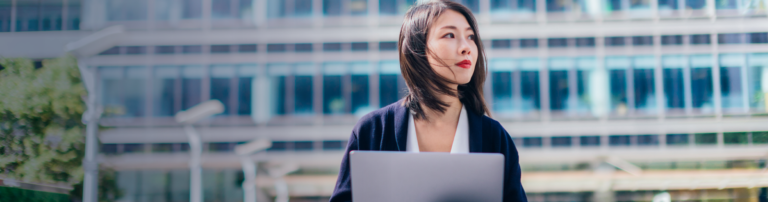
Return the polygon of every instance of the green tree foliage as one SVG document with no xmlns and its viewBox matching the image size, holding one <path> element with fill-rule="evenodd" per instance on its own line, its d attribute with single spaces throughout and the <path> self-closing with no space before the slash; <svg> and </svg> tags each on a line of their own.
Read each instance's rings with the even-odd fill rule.
<svg viewBox="0 0 768 202">
<path fill-rule="evenodd" d="M 75 185 L 81 181 L 83 177 L 82 161 L 84 154 L 84 126 L 80 120 L 85 109 L 83 98 L 87 93 L 81 82 L 76 60 L 72 57 L 62 57 L 43 61 L 43 68 L 35 68 L 32 60 L 19 58 L 0 58 L 0 64 L 5 68 L 0 71 L 0 176 L 27 182 Z"/>
</svg>

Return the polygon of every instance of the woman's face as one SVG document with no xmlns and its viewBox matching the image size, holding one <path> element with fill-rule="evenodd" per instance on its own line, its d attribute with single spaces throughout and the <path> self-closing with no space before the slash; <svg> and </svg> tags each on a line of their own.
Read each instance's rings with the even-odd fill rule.
<svg viewBox="0 0 768 202">
<path fill-rule="evenodd" d="M 427 58 L 434 72 L 443 77 L 453 81 L 459 84 L 466 84 L 471 80 L 476 65 L 478 54 L 478 48 L 475 42 L 475 34 L 468 23 L 464 16 L 458 12 L 453 10 L 445 10 L 436 20 L 430 29 L 427 40 L 428 51 L 432 54 L 427 54 Z M 437 58 L 442 59 L 449 67 L 443 66 Z"/>
</svg>

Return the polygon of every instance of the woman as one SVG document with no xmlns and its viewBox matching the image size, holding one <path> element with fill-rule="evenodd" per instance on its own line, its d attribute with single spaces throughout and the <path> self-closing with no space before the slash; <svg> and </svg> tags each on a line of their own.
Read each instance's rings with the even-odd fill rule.
<svg viewBox="0 0 768 202">
<path fill-rule="evenodd" d="M 415 5 L 407 12 L 401 29 L 398 44 L 401 70 L 410 93 L 402 100 L 368 114 L 361 119 L 354 128 L 341 164 L 341 168 L 331 202 L 351 201 L 351 184 L 349 160 L 349 151 L 357 150 L 468 153 L 472 152 L 501 153 L 505 156 L 504 188 L 503 201 L 527 201 L 520 179 L 521 175 L 517 150 L 505 129 L 496 121 L 484 115 L 490 113 L 484 102 L 483 93 L 483 85 L 486 75 L 485 56 L 475 20 L 469 9 L 460 4 L 445 0 L 438 0 Z"/>
</svg>

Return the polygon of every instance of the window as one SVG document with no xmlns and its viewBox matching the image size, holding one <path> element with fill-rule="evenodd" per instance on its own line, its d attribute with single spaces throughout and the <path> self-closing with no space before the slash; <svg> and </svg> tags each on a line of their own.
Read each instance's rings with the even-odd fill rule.
<svg viewBox="0 0 768 202">
<path fill-rule="evenodd" d="M 605 40 L 605 46 L 625 46 L 626 40 L 625 42 L 625 37 L 621 37 L 619 36 L 617 37 L 606 37 Z"/>
<path fill-rule="evenodd" d="M 662 56 L 663 79 L 663 83 L 665 100 L 665 104 L 667 111 L 674 111 L 682 114 L 685 107 L 684 85 L 683 72 L 686 65 L 686 59 L 682 56 Z"/>
<path fill-rule="evenodd" d="M 609 145 L 612 146 L 629 146 L 630 144 L 630 136 L 628 135 L 613 135 L 609 136 Z"/>
<path fill-rule="evenodd" d="M 666 137 L 666 144 L 669 145 L 688 145 L 689 143 L 689 135 L 687 134 L 667 134 Z"/>
<path fill-rule="evenodd" d="M 723 142 L 724 144 L 733 145 L 743 145 L 748 144 L 748 134 L 745 132 L 725 132 L 727 133 L 723 133 Z"/>
<path fill-rule="evenodd" d="M 368 49 L 368 42 L 354 42 L 352 43 L 351 44 L 351 50 L 354 51 L 367 51 Z"/>
<path fill-rule="evenodd" d="M 751 132 L 752 136 L 752 143 L 755 144 L 764 144 L 768 143 L 768 132 L 764 131 L 759 131 L 761 132 Z"/>
<path fill-rule="evenodd" d="M 654 146 L 659 144 L 658 137 L 658 135 L 638 135 L 637 138 L 637 144 L 641 146 Z"/>
<path fill-rule="evenodd" d="M 153 115 L 157 117 L 165 117 L 172 116 L 181 109 L 175 104 L 178 99 L 176 96 L 175 90 L 178 85 L 177 80 L 179 76 L 179 71 L 177 67 L 173 66 L 155 66 L 153 74 L 154 78 L 153 89 Z"/>
<path fill-rule="evenodd" d="M 595 38 L 593 37 L 586 37 L 584 38 L 576 38 L 576 47 L 594 47 L 595 45 Z"/>
<path fill-rule="evenodd" d="M 182 10 L 182 18 L 187 19 L 198 19 L 202 17 L 203 0 L 181 0 Z"/>
<path fill-rule="evenodd" d="M 208 151 L 211 152 L 230 152 L 234 151 L 234 146 L 235 148 L 236 144 L 232 142 L 211 142 L 213 143 L 208 143 Z"/>
<path fill-rule="evenodd" d="M 238 108 L 236 113 L 239 115 L 248 115 L 252 114 L 252 101 L 254 93 L 252 88 L 253 86 L 253 81 L 256 75 L 257 70 L 255 65 L 240 65 L 238 69 L 237 88 L 237 104 Z"/>
<path fill-rule="evenodd" d="M 383 61 L 380 63 L 379 84 L 379 94 L 380 92 L 379 101 L 380 107 L 386 106 L 397 101 L 404 95 L 406 88 L 405 82 L 400 73 L 400 67 L 398 61 Z"/>
<path fill-rule="evenodd" d="M 665 36 L 661 36 L 661 41 L 662 45 L 682 45 L 683 43 L 683 39 L 682 35 L 663 35 Z"/>
<path fill-rule="evenodd" d="M 658 0 L 658 6 L 659 10 L 678 10 L 678 0 Z"/>
<path fill-rule="evenodd" d="M 342 14 L 342 0 L 324 0 L 322 1 L 323 5 L 323 11 L 324 15 L 329 16 L 338 16 Z"/>
<path fill-rule="evenodd" d="M 323 50 L 326 51 L 341 51 L 342 48 L 341 43 L 324 43 L 323 46 Z"/>
<path fill-rule="evenodd" d="M 66 30 L 79 30 L 81 11 L 81 0 L 70 0 L 66 2 L 68 3 L 67 7 L 67 19 L 64 19 L 66 28 Z"/>
<path fill-rule="evenodd" d="M 147 0 L 106 0 L 106 6 L 107 10 L 106 13 L 108 21 L 133 21 L 146 20 L 148 7 Z"/>
<path fill-rule="evenodd" d="M 202 84 L 203 68 L 199 66 L 183 66 L 181 69 L 181 91 L 181 109 L 186 110 L 200 103 L 202 98 L 201 96 L 202 90 Z"/>
<path fill-rule="evenodd" d="M 568 45 L 568 40 L 565 38 L 549 38 L 548 41 L 548 47 L 553 48 L 558 48 L 567 47 Z"/>
<path fill-rule="evenodd" d="M 131 66 L 127 67 L 99 67 L 101 82 L 103 111 L 105 117 L 144 117 L 144 100 L 145 96 L 144 92 L 145 78 L 145 68 L 140 66 Z"/>
<path fill-rule="evenodd" d="M 211 53 L 229 53 L 230 51 L 230 45 L 211 45 L 210 50 Z"/>
<path fill-rule="evenodd" d="M 750 110 L 754 112 L 765 112 L 768 107 L 768 90 L 768 53 L 753 53 L 748 55 L 747 61 L 748 63 L 746 68 L 747 78 L 747 83 L 749 106 Z"/>
<path fill-rule="evenodd" d="M 232 65 L 212 65 L 210 69 L 210 99 L 219 100 L 224 106 L 224 110 L 223 114 L 227 115 L 232 107 L 233 100 L 231 94 L 234 89 L 233 82 L 232 78 L 235 76 L 235 67 Z"/>
<path fill-rule="evenodd" d="M 655 66 L 655 58 L 652 56 L 636 56 L 633 60 L 633 76 L 635 109 L 639 112 L 647 114 L 652 114 L 656 112 L 656 102 L 654 70 Z"/>
<path fill-rule="evenodd" d="M 126 153 L 144 153 L 144 144 L 136 143 L 131 143 L 129 144 L 123 144 L 123 152 Z"/>
<path fill-rule="evenodd" d="M 542 138 L 540 137 L 524 137 L 523 140 L 523 146 L 526 147 L 542 147 Z"/>
<path fill-rule="evenodd" d="M 182 46 L 182 53 L 187 54 L 198 54 L 202 52 L 202 46 L 198 45 L 184 45 L 186 46 Z"/>
<path fill-rule="evenodd" d="M 715 0 L 715 4 L 717 9 L 737 9 L 737 6 L 738 2 L 734 0 Z"/>
<path fill-rule="evenodd" d="M 104 154 L 116 154 L 118 153 L 117 149 L 118 145 L 116 144 L 101 144 L 101 148 L 99 151 Z"/>
<path fill-rule="evenodd" d="M 712 59 L 710 55 L 691 55 L 690 60 L 691 88 L 692 108 L 699 113 L 704 112 L 711 112 L 714 107 L 713 98 L 714 89 L 713 88 Z"/>
<path fill-rule="evenodd" d="M 767 43 L 768 43 L 768 32 L 763 32 L 761 33 L 749 33 L 749 42 L 754 44 Z"/>
<path fill-rule="evenodd" d="M 294 50 L 297 52 L 312 52 L 313 45 L 310 43 L 298 43 L 294 45 Z"/>
<path fill-rule="evenodd" d="M 10 32 L 11 30 L 10 24 L 11 24 L 11 12 L 13 8 L 11 2 L 7 0 L 6 0 L 0 2 L 0 32 Z"/>
<path fill-rule="evenodd" d="M 633 46 L 652 46 L 653 44 L 653 37 L 651 36 L 635 36 L 633 37 L 632 38 Z"/>
<path fill-rule="evenodd" d="M 695 134 L 695 144 L 698 145 L 712 145 L 717 144 L 717 133 L 701 133 L 699 134 Z"/>
<path fill-rule="evenodd" d="M 274 106 L 270 108 L 273 110 L 272 113 L 278 115 L 284 115 L 287 113 L 287 109 L 286 101 L 288 100 L 286 91 L 288 90 L 287 85 L 286 87 L 288 74 L 290 71 L 290 65 L 281 63 L 274 63 L 270 64 L 267 64 L 267 71 L 269 72 L 271 85 L 272 88 L 270 97 L 272 102 Z"/>
<path fill-rule="evenodd" d="M 511 47 L 511 40 L 509 39 L 495 39 L 491 41 L 492 48 L 495 49 L 510 49 Z"/>
<path fill-rule="evenodd" d="M 245 15 L 252 12 L 251 8 L 252 4 L 252 0 L 212 0 L 211 10 L 212 10 L 211 14 L 213 19 L 226 19 L 247 18 Z"/>
<path fill-rule="evenodd" d="M 267 0 L 267 17 L 270 18 L 296 17 L 310 17 L 312 13 L 312 0 Z"/>
<path fill-rule="evenodd" d="M 285 151 L 289 149 L 290 148 L 292 149 L 293 144 L 290 144 L 293 142 L 278 141 L 274 141 L 273 140 L 272 145 L 267 151 Z"/>
<path fill-rule="evenodd" d="M 721 44 L 739 44 L 743 43 L 744 40 L 743 39 L 744 34 L 738 33 L 732 33 L 728 34 L 718 34 L 718 43 Z"/>
<path fill-rule="evenodd" d="M 127 55 L 136 55 L 145 54 L 146 52 L 145 47 L 143 46 L 126 46 L 125 49 Z"/>
<path fill-rule="evenodd" d="M 340 114 L 344 113 L 346 103 L 344 98 L 342 94 L 343 89 L 342 88 L 342 81 L 344 76 L 347 72 L 347 68 L 345 64 L 338 62 L 332 63 L 325 63 L 323 66 L 323 113 L 326 114 Z"/>
<path fill-rule="evenodd" d="M 552 137 L 551 140 L 551 146 L 554 147 L 571 147 L 572 145 L 572 137 L 568 136 L 563 136 L 561 137 Z"/>
<path fill-rule="evenodd" d="M 590 98 L 593 94 L 597 92 L 590 91 L 590 88 L 600 84 L 593 84 L 590 79 L 595 79 L 600 77 L 593 78 L 591 75 L 596 71 L 598 71 L 596 67 L 596 59 L 593 57 L 580 57 L 575 59 L 576 86 L 572 86 L 572 88 L 576 88 L 576 106 L 570 108 L 571 111 L 574 111 L 578 114 L 593 114 L 591 104 Z"/>
<path fill-rule="evenodd" d="M 99 53 L 99 55 L 116 55 L 120 54 L 121 50 L 121 47 L 117 46 L 116 46 Z"/>
<path fill-rule="evenodd" d="M 581 136 L 580 139 L 580 143 L 582 147 L 595 146 L 600 146 L 600 136 Z"/>
<path fill-rule="evenodd" d="M 697 10 L 702 9 L 704 8 L 706 4 L 706 0 L 685 0 L 686 7 L 690 8 L 691 9 L 695 9 Z"/>
<path fill-rule="evenodd" d="M 155 46 L 155 53 L 158 54 L 174 54 L 176 50 L 175 46 Z"/>
<path fill-rule="evenodd" d="M 563 12 L 567 10 L 568 4 L 566 1 L 548 0 L 546 0 L 546 8 L 547 12 Z"/>
<path fill-rule="evenodd" d="M 294 65 L 294 84 L 293 82 L 294 90 L 294 114 L 313 114 L 314 112 L 313 102 L 314 86 L 313 80 L 314 70 L 314 65 L 311 63 L 301 63 Z"/>
<path fill-rule="evenodd" d="M 513 74 L 515 73 L 514 69 L 514 61 L 510 59 L 494 59 L 490 61 L 489 68 L 491 72 L 492 89 L 493 111 L 500 113 L 507 113 L 512 112 L 515 106 L 513 102 Z"/>
<path fill-rule="evenodd" d="M 572 61 L 568 58 L 550 58 L 549 61 L 549 81 L 550 109 L 554 112 L 563 111 L 567 110 L 566 108 L 568 100 L 570 99 L 568 74 L 572 66 Z"/>
<path fill-rule="evenodd" d="M 743 93 L 745 93 L 742 84 L 742 68 L 745 64 L 745 55 L 741 54 L 720 54 L 720 83 L 722 99 L 722 106 L 725 111 L 734 111 L 738 112 L 740 108 L 744 107 L 744 100 Z"/>
<path fill-rule="evenodd" d="M 408 8 L 416 2 L 416 0 L 379 0 L 379 12 L 383 15 L 391 15 L 402 14 L 406 12 Z"/>
<path fill-rule="evenodd" d="M 474 13 L 478 13 L 479 11 L 479 1 L 481 0 L 461 0 L 456 2 L 460 2 L 460 3 L 468 8 L 469 8 L 470 11 Z"/>
<path fill-rule="evenodd" d="M 327 141 L 323 141 L 323 150 L 343 150 L 345 147 L 345 141 L 337 140 L 325 140 Z"/>
<path fill-rule="evenodd" d="M 710 35 L 708 34 L 700 34 L 696 35 L 690 35 L 690 44 L 695 45 L 701 45 L 710 44 Z"/>
<path fill-rule="evenodd" d="M 628 91 L 627 86 L 628 78 L 628 69 L 630 65 L 630 61 L 629 58 L 621 56 L 610 56 L 606 57 L 605 66 L 609 70 L 609 74 L 610 104 L 612 113 L 616 115 L 624 115 L 628 114 L 629 105 L 628 104 Z"/>
<path fill-rule="evenodd" d="M 268 53 L 279 52 L 286 52 L 287 50 L 287 45 L 285 44 L 267 44 L 267 51 Z"/>
<path fill-rule="evenodd" d="M 521 112 L 526 113 L 536 112 L 541 108 L 540 94 L 539 71 L 539 66 L 540 64 L 539 59 L 534 59 L 520 59 L 520 70 L 521 106 Z"/>
<path fill-rule="evenodd" d="M 370 106 L 369 97 L 369 78 L 370 66 L 368 62 L 353 62 L 351 65 L 351 112 L 354 114 L 364 113 L 372 109 Z"/>
<path fill-rule="evenodd" d="M 257 45 L 255 44 L 242 44 L 238 45 L 238 52 L 243 53 L 250 53 L 257 52 Z"/>
<path fill-rule="evenodd" d="M 520 39 L 520 47 L 523 48 L 537 48 L 538 46 L 538 39 Z"/>
<path fill-rule="evenodd" d="M 310 141 L 298 141 L 294 142 L 294 150 L 299 151 L 310 151 L 314 149 L 314 142 Z"/>
<path fill-rule="evenodd" d="M 379 50 L 382 51 L 397 50 L 397 42 L 380 42 L 379 45 Z"/>
<path fill-rule="evenodd" d="M 491 0 L 491 11 L 497 13 L 517 12 L 518 13 L 532 13 L 536 11 L 536 5 L 535 0 Z"/>
</svg>

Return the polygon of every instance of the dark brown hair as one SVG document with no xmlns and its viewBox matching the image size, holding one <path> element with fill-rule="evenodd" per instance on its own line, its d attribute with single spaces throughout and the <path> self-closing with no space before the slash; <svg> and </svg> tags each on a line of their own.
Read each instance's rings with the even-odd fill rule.
<svg viewBox="0 0 768 202">
<path fill-rule="evenodd" d="M 409 9 L 405 15 L 398 42 L 400 66 L 402 74 L 409 90 L 403 104 L 410 109 L 416 119 L 425 119 L 425 111 L 421 105 L 444 114 L 448 104 L 438 99 L 438 93 L 457 97 L 465 105 L 466 109 L 480 115 L 486 114 L 490 117 L 490 112 L 486 106 L 483 94 L 483 85 L 486 75 L 486 63 L 483 45 L 477 27 L 476 21 L 470 10 L 461 4 L 446 0 L 437 0 L 418 4 Z M 441 60 L 427 49 L 427 41 L 429 30 L 440 15 L 448 10 L 453 10 L 463 15 L 475 34 L 474 42 L 478 48 L 478 56 L 476 64 L 471 80 L 465 84 L 459 84 L 456 92 L 446 84 L 457 83 L 434 72 L 427 58 L 428 53 L 439 60 Z M 450 67 L 443 61 L 439 61 L 445 68 Z"/>
</svg>

